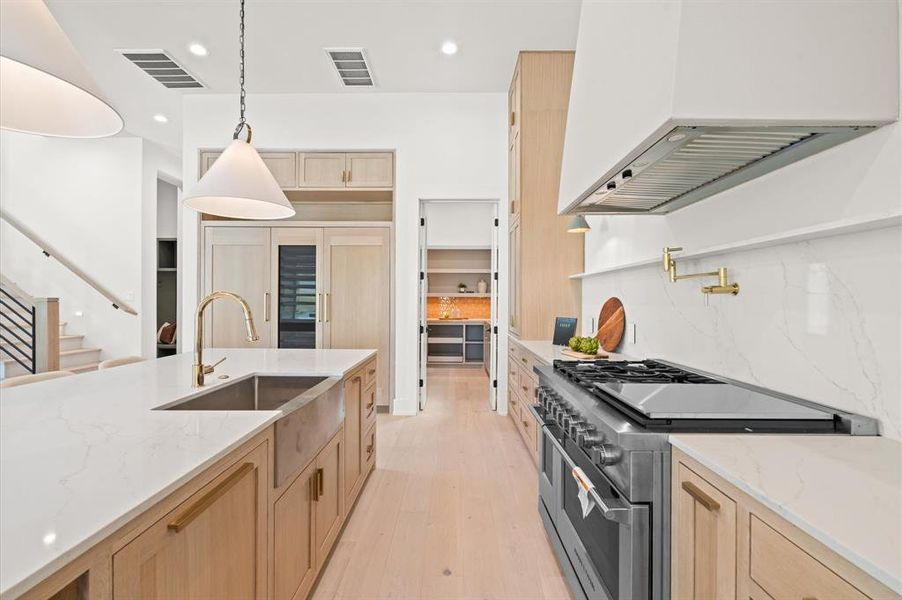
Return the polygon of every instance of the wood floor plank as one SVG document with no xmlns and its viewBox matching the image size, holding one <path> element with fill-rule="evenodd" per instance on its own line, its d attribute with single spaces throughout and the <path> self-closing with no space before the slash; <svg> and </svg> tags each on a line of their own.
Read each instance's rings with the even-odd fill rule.
<svg viewBox="0 0 902 600">
<path fill-rule="evenodd" d="M 507 600 L 566 599 L 570 596 L 547 539 L 538 512 L 538 477 L 534 464 L 511 419 L 492 412 L 487 401 L 488 381 L 482 369 L 436 368 L 428 373 L 429 396 L 426 409 L 415 417 L 378 416 L 377 464 L 341 537 L 314 590 L 312 598 L 369 599 L 448 599 L 493 598 Z"/>
</svg>

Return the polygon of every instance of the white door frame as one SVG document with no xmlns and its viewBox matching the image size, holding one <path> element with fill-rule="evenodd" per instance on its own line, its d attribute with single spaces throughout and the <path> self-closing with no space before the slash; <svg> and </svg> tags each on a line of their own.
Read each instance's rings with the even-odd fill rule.
<svg viewBox="0 0 902 600">
<path fill-rule="evenodd" d="M 503 391 L 505 382 L 501 381 L 501 375 L 507 372 L 500 369 L 502 353 L 506 331 L 501 322 L 502 306 L 502 284 L 506 285 L 506 275 L 500 273 L 501 265 L 506 264 L 502 259 L 502 244 L 506 243 L 507 235 L 502 236 L 502 231 L 506 231 L 506 223 L 501 222 L 500 200 L 495 198 L 420 198 L 419 204 L 418 287 L 418 330 L 419 338 L 418 367 L 416 372 L 418 388 L 418 409 L 424 410 L 427 399 L 427 313 L 426 292 L 428 284 L 428 275 L 426 271 L 428 241 L 426 233 L 426 205 L 431 204 L 457 204 L 464 203 L 491 204 L 494 208 L 494 217 L 492 246 L 491 303 L 491 329 L 489 388 L 489 402 L 491 409 L 506 415 L 506 402 L 499 402 L 499 397 L 504 398 Z"/>
</svg>

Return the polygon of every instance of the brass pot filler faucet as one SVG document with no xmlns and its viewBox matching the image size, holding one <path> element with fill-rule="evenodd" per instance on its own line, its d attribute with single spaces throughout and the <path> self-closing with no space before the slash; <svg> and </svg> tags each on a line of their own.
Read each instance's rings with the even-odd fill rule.
<svg viewBox="0 0 902 600">
<path fill-rule="evenodd" d="M 740 288 L 739 283 L 728 283 L 727 267 L 721 267 L 716 271 L 700 273 L 677 275 L 677 262 L 672 258 L 671 253 L 684 250 L 680 247 L 665 247 L 663 250 L 663 264 L 664 270 L 668 272 L 672 282 L 674 282 L 685 279 L 707 277 L 718 277 L 719 281 L 718 285 L 703 286 L 700 290 L 705 294 L 725 294 L 738 295 Z"/>
</svg>

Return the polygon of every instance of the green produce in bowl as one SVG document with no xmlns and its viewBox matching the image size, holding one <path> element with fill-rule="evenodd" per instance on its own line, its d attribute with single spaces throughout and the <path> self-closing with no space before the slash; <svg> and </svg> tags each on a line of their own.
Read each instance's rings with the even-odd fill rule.
<svg viewBox="0 0 902 600">
<path fill-rule="evenodd" d="M 597 354 L 598 348 L 598 343 L 597 339 L 589 337 L 581 338 L 580 343 L 579 351 L 583 353 L 593 355 Z"/>
<path fill-rule="evenodd" d="M 575 336 L 569 339 L 568 344 L 568 345 L 571 350 L 578 351 L 578 350 L 580 343 L 580 338 Z"/>
</svg>

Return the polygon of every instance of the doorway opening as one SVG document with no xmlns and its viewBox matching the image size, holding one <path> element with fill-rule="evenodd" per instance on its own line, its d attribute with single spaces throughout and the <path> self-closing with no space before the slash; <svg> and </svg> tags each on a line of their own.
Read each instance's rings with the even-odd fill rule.
<svg viewBox="0 0 902 600">
<path fill-rule="evenodd" d="M 498 330 L 499 296 L 498 279 L 499 261 L 498 202 L 494 200 L 421 200 L 419 236 L 419 393 L 419 410 L 425 410 L 431 396 L 446 395 L 451 385 L 458 390 L 465 385 L 468 394 L 483 396 L 491 410 L 497 410 Z"/>
</svg>

